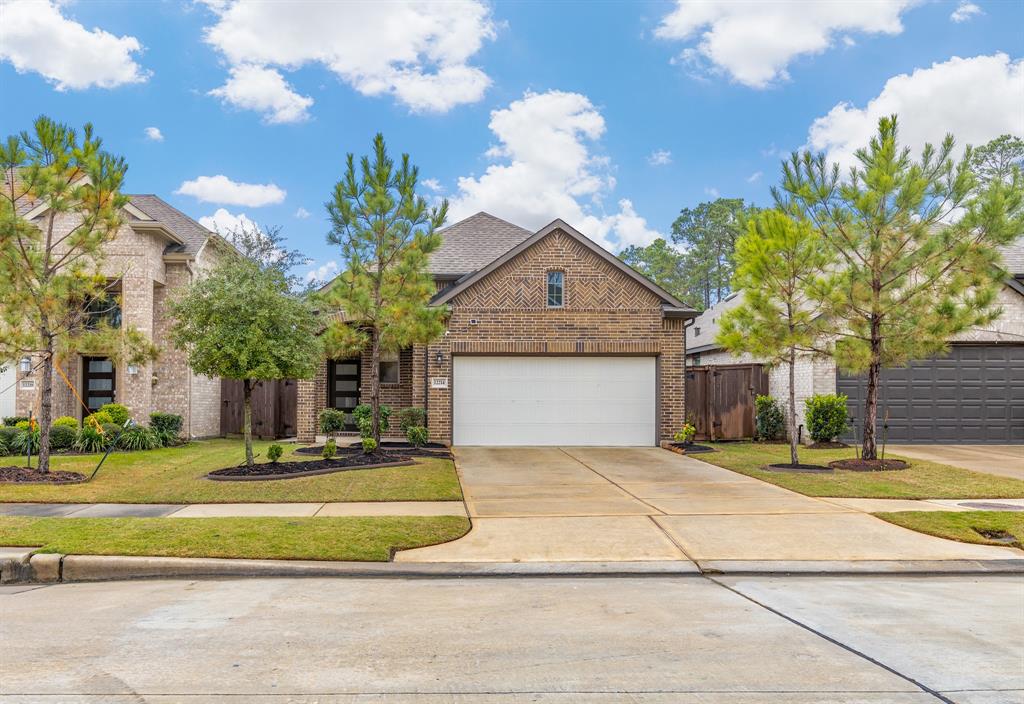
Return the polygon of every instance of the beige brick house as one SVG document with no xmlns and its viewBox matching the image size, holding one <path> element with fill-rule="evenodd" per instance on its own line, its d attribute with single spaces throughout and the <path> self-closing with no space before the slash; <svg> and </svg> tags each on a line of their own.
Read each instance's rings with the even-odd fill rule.
<svg viewBox="0 0 1024 704">
<path fill-rule="evenodd" d="M 684 419 L 684 322 L 697 314 L 559 219 L 534 233 L 483 212 L 441 230 L 443 244 L 429 262 L 438 289 L 431 305 L 448 307 L 445 335 L 430 345 L 417 345 L 381 362 L 382 402 L 396 409 L 410 406 L 426 408 L 431 441 L 460 445 L 654 445 L 671 438 Z M 369 352 L 357 358 L 326 360 L 314 380 L 299 381 L 299 439 L 310 441 L 316 437 L 318 412 L 327 407 L 349 410 L 367 400 Z"/>
<path fill-rule="evenodd" d="M 174 349 L 167 341 L 171 320 L 166 310 L 169 295 L 202 275 L 232 246 L 155 195 L 131 195 L 123 213 L 124 221 L 115 238 L 106 245 L 105 273 L 111 280 L 120 305 L 108 314 L 112 323 L 136 327 L 161 347 L 158 360 L 142 365 L 117 365 L 107 358 L 79 355 L 61 360 L 61 368 L 89 408 L 95 410 L 104 403 L 115 402 L 126 405 L 138 422 L 147 422 L 150 411 L 177 413 L 184 418 L 183 433 L 189 437 L 211 437 L 220 433 L 220 380 L 194 375 L 187 366 L 184 353 Z M 16 415 L 38 414 L 42 370 L 35 359 L 15 361 L 17 387 L 15 401 Z M 54 417 L 65 415 L 81 418 L 88 413 L 59 374 L 53 371 Z M 44 203 L 21 214 L 31 221 L 47 212 Z M 66 231 L 77 223 L 70 215 L 57 220 L 56 227 Z"/>
</svg>

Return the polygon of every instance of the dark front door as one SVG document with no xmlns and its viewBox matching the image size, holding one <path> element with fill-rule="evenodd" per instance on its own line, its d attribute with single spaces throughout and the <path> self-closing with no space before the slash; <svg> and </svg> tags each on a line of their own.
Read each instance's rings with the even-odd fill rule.
<svg viewBox="0 0 1024 704">
<path fill-rule="evenodd" d="M 351 413 L 359 403 L 361 362 L 358 358 L 347 360 L 333 360 L 329 363 L 328 372 L 328 394 L 327 405 L 332 408 L 343 410 L 346 414 L 346 428 L 354 431 L 355 425 Z"/>
<path fill-rule="evenodd" d="M 102 357 L 83 357 L 83 398 L 90 412 L 95 412 L 103 405 L 107 403 L 113 403 L 115 399 L 116 377 L 114 364 L 110 359 Z"/>
</svg>

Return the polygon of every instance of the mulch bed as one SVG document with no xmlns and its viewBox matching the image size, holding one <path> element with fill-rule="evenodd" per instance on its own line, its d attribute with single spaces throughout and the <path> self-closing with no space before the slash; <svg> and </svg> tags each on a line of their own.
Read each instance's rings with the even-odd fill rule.
<svg viewBox="0 0 1024 704">
<path fill-rule="evenodd" d="M 86 477 L 80 473 L 65 471 L 57 471 L 41 472 L 36 469 L 21 467 L 8 466 L 0 468 L 0 483 L 55 484 L 72 484 L 86 481 Z"/>
<path fill-rule="evenodd" d="M 296 462 L 282 462 L 258 464 L 251 468 L 244 465 L 217 470 L 205 475 L 208 479 L 220 481 L 244 481 L 284 479 L 346 471 L 390 467 L 408 466 L 415 464 L 409 457 L 405 455 L 377 451 L 367 454 L 361 452 L 341 455 L 329 460 L 316 460 Z"/>
<path fill-rule="evenodd" d="M 819 442 L 813 443 L 808 446 L 809 449 L 845 449 L 851 446 L 842 442 L 833 442 Z"/>
<path fill-rule="evenodd" d="M 880 460 L 868 460 L 853 458 L 849 459 L 838 460 L 830 462 L 829 466 L 835 469 L 850 471 L 870 472 L 877 471 L 891 471 L 907 469 L 910 465 L 906 461 L 892 459 Z"/>
<path fill-rule="evenodd" d="M 429 443 L 420 447 L 413 447 L 407 443 L 386 441 L 381 443 L 380 450 L 391 451 L 408 456 L 432 457 L 446 459 L 453 459 L 450 448 L 438 443 Z M 339 455 L 362 454 L 361 444 L 357 442 L 347 446 L 340 445 L 337 451 Z M 318 446 L 302 447 L 295 450 L 295 454 L 322 456 L 323 444 Z"/>
<path fill-rule="evenodd" d="M 717 451 L 716 449 L 706 445 L 677 443 L 670 443 L 668 449 L 679 454 L 697 454 Z"/>
<path fill-rule="evenodd" d="M 819 465 L 805 464 L 798 464 L 794 465 L 789 463 L 773 464 L 763 466 L 762 469 L 766 471 L 773 472 L 811 473 L 831 473 L 835 471 L 829 467 Z"/>
</svg>

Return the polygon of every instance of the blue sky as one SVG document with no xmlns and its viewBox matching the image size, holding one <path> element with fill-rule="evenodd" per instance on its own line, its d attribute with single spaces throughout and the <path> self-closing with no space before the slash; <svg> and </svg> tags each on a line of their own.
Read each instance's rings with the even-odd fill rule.
<svg viewBox="0 0 1024 704">
<path fill-rule="evenodd" d="M 339 257 L 325 242 L 324 202 L 341 173 L 345 152 L 366 153 L 374 133 L 382 130 L 393 153 L 408 152 L 420 168 L 425 196 L 451 198 L 454 217 L 484 209 L 531 228 L 560 216 L 612 250 L 666 234 L 678 210 L 720 194 L 766 204 L 784 153 L 807 145 L 846 164 L 882 114 L 899 112 L 906 141 L 916 148 L 950 130 L 965 142 L 980 143 L 1006 132 L 1024 134 L 1024 2 L 917 2 L 902 0 L 850 3 L 722 2 L 639 3 L 503 2 L 330 4 L 213 2 L 65 2 L 0 0 L 0 131 L 4 135 L 26 128 L 41 112 L 77 126 L 91 120 L 109 149 L 128 158 L 128 192 L 155 193 L 196 218 L 218 216 L 223 225 L 242 215 L 260 224 L 281 226 L 292 246 L 301 248 L 326 275 Z"/>
</svg>

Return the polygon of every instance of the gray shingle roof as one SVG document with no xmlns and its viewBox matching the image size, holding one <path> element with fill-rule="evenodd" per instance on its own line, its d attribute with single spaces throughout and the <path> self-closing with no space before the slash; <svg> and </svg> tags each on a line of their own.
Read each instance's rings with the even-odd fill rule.
<svg viewBox="0 0 1024 704">
<path fill-rule="evenodd" d="M 213 233 L 191 218 L 153 194 L 133 194 L 128 196 L 132 205 L 136 207 L 175 233 L 184 241 L 183 245 L 170 245 L 167 251 L 176 252 L 192 255 L 197 253 Z"/>
<path fill-rule="evenodd" d="M 430 256 L 430 272 L 436 276 L 455 277 L 473 272 L 485 266 L 530 237 L 533 233 L 487 213 L 481 212 L 440 230 L 443 245 Z"/>
</svg>

